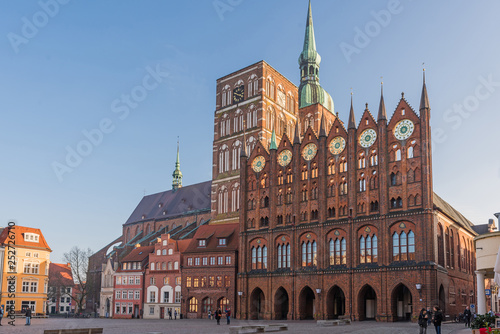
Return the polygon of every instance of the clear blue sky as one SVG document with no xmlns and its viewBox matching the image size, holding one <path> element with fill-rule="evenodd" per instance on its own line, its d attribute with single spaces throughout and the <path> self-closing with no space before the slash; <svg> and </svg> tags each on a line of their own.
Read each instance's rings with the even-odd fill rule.
<svg viewBox="0 0 500 334">
<path fill-rule="evenodd" d="M 13 218 L 20 225 L 40 227 L 53 250 L 52 260 L 58 263 L 73 244 L 98 250 L 121 233 L 121 227 L 145 193 L 150 194 L 170 189 L 178 135 L 181 142 L 181 167 L 186 185 L 211 179 L 215 79 L 263 59 L 298 85 L 298 57 L 302 48 L 308 0 L 110 1 L 60 1 L 57 9 L 53 4 L 57 0 L 23 1 L 9 0 L 0 3 L 0 224 L 4 226 Z M 358 121 L 366 101 L 374 114 L 378 107 L 381 75 L 388 114 L 392 114 L 402 91 L 411 105 L 418 110 L 424 61 L 432 115 L 431 123 L 435 140 L 433 162 L 435 191 L 476 224 L 483 224 L 499 210 L 500 164 L 498 138 L 500 119 L 500 45 L 498 41 L 500 3 L 493 1 L 338 1 L 312 0 L 317 47 L 322 59 L 320 74 L 322 86 L 331 94 L 340 117 L 347 122 L 350 88 L 354 91 L 355 111 Z M 75 149 L 86 138 L 82 131 L 98 128 L 102 121 L 107 132 L 91 147 L 80 147 L 87 155 L 59 179 L 54 170 L 54 162 L 66 165 L 67 148 Z M 140 87 L 148 73 L 159 65 L 164 73 L 159 85 L 147 80 L 149 92 Z M 129 108 L 119 99 L 133 92 L 143 100 Z M 355 51 L 346 57 L 347 49 Z"/>
</svg>

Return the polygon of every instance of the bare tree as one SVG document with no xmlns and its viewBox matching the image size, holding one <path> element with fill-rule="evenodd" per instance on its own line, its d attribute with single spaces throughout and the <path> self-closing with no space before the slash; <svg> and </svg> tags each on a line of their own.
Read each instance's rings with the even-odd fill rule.
<svg viewBox="0 0 500 334">
<path fill-rule="evenodd" d="M 92 293 L 93 287 L 93 282 L 88 280 L 87 277 L 89 258 L 93 253 L 89 248 L 85 250 L 78 247 L 79 246 L 74 246 L 71 250 L 63 255 L 64 261 L 70 264 L 72 270 L 73 278 L 75 283 L 76 293 L 73 295 L 71 297 L 77 305 L 79 311 L 85 310 L 85 304 L 87 296 Z"/>
</svg>

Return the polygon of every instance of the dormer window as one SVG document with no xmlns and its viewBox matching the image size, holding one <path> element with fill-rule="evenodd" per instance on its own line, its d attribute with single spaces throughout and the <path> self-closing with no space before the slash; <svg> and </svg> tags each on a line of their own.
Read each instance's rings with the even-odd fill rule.
<svg viewBox="0 0 500 334">
<path fill-rule="evenodd" d="M 206 241 L 205 239 L 202 239 L 198 240 L 198 246 L 201 247 L 205 247 L 206 245 Z"/>
<path fill-rule="evenodd" d="M 34 233 L 25 233 L 24 236 L 24 241 L 33 242 L 38 242 L 39 240 L 39 235 Z"/>
<path fill-rule="evenodd" d="M 219 238 L 218 241 L 218 245 L 221 246 L 226 246 L 226 238 Z"/>
</svg>

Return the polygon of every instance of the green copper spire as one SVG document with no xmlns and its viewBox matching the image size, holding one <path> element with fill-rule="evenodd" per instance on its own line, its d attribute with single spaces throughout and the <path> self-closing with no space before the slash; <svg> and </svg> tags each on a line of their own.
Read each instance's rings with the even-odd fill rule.
<svg viewBox="0 0 500 334">
<path fill-rule="evenodd" d="M 182 173 L 180 170 L 179 148 L 179 141 L 178 139 L 177 146 L 177 156 L 175 165 L 175 169 L 172 175 L 173 177 L 172 187 L 173 191 L 175 191 L 182 187 Z"/>
<path fill-rule="evenodd" d="M 304 62 L 314 62 L 319 67 L 321 60 L 321 56 L 317 53 L 315 40 L 313 23 L 311 6 L 311 2 L 309 0 L 309 5 L 306 23 L 306 28 L 304 41 L 303 50 L 299 58 L 299 64 L 302 64 Z"/>
<path fill-rule="evenodd" d="M 310 0 L 307 17 L 303 49 L 298 59 L 301 75 L 301 82 L 299 88 L 299 108 L 307 107 L 307 106 L 319 103 L 331 112 L 334 113 L 334 105 L 331 96 L 319 85 L 319 70 L 321 58 L 316 50 L 311 5 Z"/>
<path fill-rule="evenodd" d="M 277 150 L 276 137 L 275 131 L 273 127 L 272 133 L 270 145 L 269 149 L 272 150 Z"/>
</svg>

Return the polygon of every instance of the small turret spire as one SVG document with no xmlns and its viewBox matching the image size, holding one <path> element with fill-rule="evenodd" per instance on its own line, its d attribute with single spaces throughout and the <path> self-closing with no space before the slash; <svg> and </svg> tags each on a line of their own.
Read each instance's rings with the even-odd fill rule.
<svg viewBox="0 0 500 334">
<path fill-rule="evenodd" d="M 324 112 L 322 112 L 322 114 L 320 126 L 319 136 L 321 137 L 325 137 L 327 136 L 326 129 L 326 120 L 324 114 Z"/>
<path fill-rule="evenodd" d="M 295 130 L 294 139 L 293 144 L 299 144 L 301 143 L 300 138 L 299 122 L 297 118 L 297 120 Z"/>
<path fill-rule="evenodd" d="M 383 94 L 383 82 L 381 82 L 381 95 L 379 107 L 378 116 L 378 121 L 383 120 L 387 120 L 386 110 L 385 105 Z"/>
<path fill-rule="evenodd" d="M 351 101 L 350 112 L 349 116 L 348 129 L 354 129 L 356 128 L 356 124 L 355 119 L 353 107 L 353 102 L 352 91 L 351 93 Z"/>
<path fill-rule="evenodd" d="M 243 136 L 243 145 L 240 153 L 240 157 L 247 157 L 246 146 L 246 120 L 243 120 L 243 131 L 244 129 Z"/>
<path fill-rule="evenodd" d="M 275 131 L 273 127 L 271 138 L 270 145 L 269 149 L 272 150 L 277 150 L 276 137 Z"/>
<path fill-rule="evenodd" d="M 174 171 L 172 175 L 173 177 L 172 187 L 173 191 L 175 191 L 182 187 L 182 173 L 180 170 L 179 148 L 179 139 L 178 137 L 177 144 L 177 154 Z"/>
<path fill-rule="evenodd" d="M 421 97 L 420 106 L 420 110 L 425 109 L 423 108 L 430 109 L 430 106 L 428 98 L 425 80 L 425 67 L 423 70 L 423 84 Z"/>
</svg>

